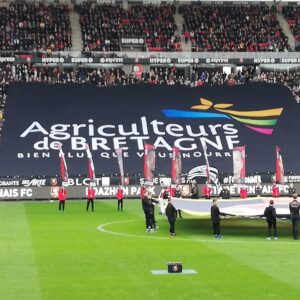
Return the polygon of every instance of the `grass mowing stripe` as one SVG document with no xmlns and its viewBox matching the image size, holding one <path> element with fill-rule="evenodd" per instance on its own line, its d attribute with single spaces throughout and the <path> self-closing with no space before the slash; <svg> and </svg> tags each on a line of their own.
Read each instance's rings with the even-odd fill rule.
<svg viewBox="0 0 300 300">
<path fill-rule="evenodd" d="M 219 251 L 221 255 L 225 255 L 243 264 L 255 269 L 259 272 L 262 272 L 273 278 L 278 282 L 282 282 L 299 291 L 300 289 L 299 283 L 300 279 L 299 269 L 300 267 L 300 263 L 295 254 L 299 252 L 300 248 L 300 244 L 296 241 L 292 242 L 282 242 L 278 241 L 269 241 L 260 245 L 259 247 L 254 243 L 249 243 L 245 244 L 245 247 L 231 247 L 225 244 L 219 246 L 211 244 L 210 245 L 215 251 Z"/>
<path fill-rule="evenodd" d="M 0 292 L 1 298 L 6 300 L 25 299 L 41 299 L 39 279 L 35 259 L 33 253 L 32 242 L 26 212 L 24 206 L 26 204 L 18 203 L 0 203 L 0 218 L 1 222 L 0 231 L 0 266 Z"/>
</svg>

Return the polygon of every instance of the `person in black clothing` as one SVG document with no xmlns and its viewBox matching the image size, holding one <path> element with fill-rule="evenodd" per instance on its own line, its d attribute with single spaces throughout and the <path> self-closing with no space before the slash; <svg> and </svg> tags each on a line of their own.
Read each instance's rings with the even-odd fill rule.
<svg viewBox="0 0 300 300">
<path fill-rule="evenodd" d="M 298 227 L 300 219 L 299 216 L 300 204 L 297 200 L 297 194 L 294 194 L 293 197 L 293 201 L 289 203 L 289 207 L 290 211 L 292 224 L 293 228 L 293 237 L 295 240 L 298 239 Z"/>
<path fill-rule="evenodd" d="M 198 199 L 199 197 L 199 191 L 198 186 L 195 180 L 192 182 L 191 193 L 190 195 L 191 199 Z"/>
<path fill-rule="evenodd" d="M 169 232 L 171 236 L 175 236 L 176 235 L 175 230 L 176 215 L 176 209 L 171 202 L 171 198 L 169 198 L 168 201 L 168 203 L 166 207 L 166 215 L 168 219 L 169 225 L 170 223 L 170 228 Z"/>
<path fill-rule="evenodd" d="M 142 199 L 142 207 L 145 215 L 146 227 L 146 231 L 149 231 L 149 233 L 151 228 L 150 221 L 150 201 L 148 191 L 146 191 L 143 196 Z"/>
<path fill-rule="evenodd" d="M 181 186 L 177 185 L 175 189 L 174 196 L 174 197 L 179 198 L 183 197 L 182 196 L 182 190 Z M 181 218 L 182 218 L 181 210 L 179 209 L 178 208 L 176 212 L 180 219 Z"/>
<path fill-rule="evenodd" d="M 262 192 L 262 189 L 260 183 L 257 183 L 256 188 L 255 186 L 255 191 L 256 197 L 260 197 Z"/>
<path fill-rule="evenodd" d="M 164 191 L 162 193 L 162 198 L 165 200 L 169 199 L 170 194 L 167 188 L 164 188 Z"/>
<path fill-rule="evenodd" d="M 223 187 L 220 193 L 220 197 L 223 199 L 230 199 L 231 197 L 230 192 L 227 187 Z"/>
<path fill-rule="evenodd" d="M 152 197 L 152 193 L 149 193 L 150 201 L 151 205 L 150 206 L 150 221 L 151 227 L 153 230 L 154 231 L 156 231 L 158 227 L 157 224 L 157 222 L 155 218 L 155 205 L 160 203 L 159 200 L 155 199 Z M 152 232 L 151 230 L 150 231 Z"/>
<path fill-rule="evenodd" d="M 213 199 L 213 203 L 211 207 L 211 219 L 213 226 L 213 233 L 215 238 L 222 238 L 221 234 L 220 233 L 220 213 L 219 208 L 217 204 L 217 199 Z"/>
<path fill-rule="evenodd" d="M 143 198 L 142 199 L 142 205 L 145 216 L 146 222 L 146 231 L 149 232 L 154 232 L 155 228 L 156 229 L 154 213 L 154 203 L 158 203 L 160 202 L 152 198 L 152 196 L 151 192 L 147 191 L 146 191 Z"/>
<path fill-rule="evenodd" d="M 182 187 L 178 185 L 177 185 L 175 189 L 175 192 L 174 197 L 179 198 L 183 197 L 182 196 Z"/>
<path fill-rule="evenodd" d="M 271 238 L 271 230 L 273 226 L 274 234 L 274 239 L 278 240 L 277 229 L 276 214 L 276 210 L 274 206 L 274 201 L 270 199 L 269 206 L 265 208 L 264 215 L 266 218 L 268 225 L 268 235 L 267 239 L 270 240 Z"/>
</svg>

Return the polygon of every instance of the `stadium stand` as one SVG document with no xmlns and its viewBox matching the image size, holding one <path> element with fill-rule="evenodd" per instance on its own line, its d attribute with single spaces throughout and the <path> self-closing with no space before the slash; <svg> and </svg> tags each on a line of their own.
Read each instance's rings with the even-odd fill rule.
<svg viewBox="0 0 300 300">
<path fill-rule="evenodd" d="M 300 7 L 298 6 L 293 5 L 282 6 L 282 13 L 286 19 L 288 23 L 295 38 L 296 42 L 296 47 L 299 51 L 300 49 Z"/>
<path fill-rule="evenodd" d="M 145 38 L 149 51 L 181 51 L 179 37 L 176 33 L 177 28 L 174 19 L 175 6 L 167 5 L 155 6 L 151 5 L 147 6 L 134 5 L 130 9 L 126 10 L 118 6 L 106 5 L 97 5 L 93 8 L 90 2 L 75 6 L 75 10 L 80 14 L 80 20 L 85 51 L 121 51 L 120 38 Z"/>
<path fill-rule="evenodd" d="M 40 51 L 47 51 L 49 52 L 61 50 L 67 50 L 71 49 L 71 30 L 68 15 L 69 9 L 67 5 L 60 5 L 28 4 L 24 3 L 20 4 L 14 3 L 10 3 L 8 7 L 0 7 L 0 50 L 17 50 Z"/>
<path fill-rule="evenodd" d="M 192 44 L 192 51 L 198 52 L 201 51 L 230 51 L 235 52 L 239 51 L 243 52 L 270 51 L 289 51 L 291 50 L 286 37 L 276 17 L 276 6 L 270 8 L 265 5 L 236 5 L 232 6 L 208 4 L 195 4 L 180 6 L 179 11 L 184 15 L 184 20 L 183 29 L 185 37 L 190 39 Z"/>
</svg>

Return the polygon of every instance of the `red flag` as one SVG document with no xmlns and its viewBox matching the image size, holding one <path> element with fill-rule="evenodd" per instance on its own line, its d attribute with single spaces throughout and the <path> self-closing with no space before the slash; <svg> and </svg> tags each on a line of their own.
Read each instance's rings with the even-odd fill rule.
<svg viewBox="0 0 300 300">
<path fill-rule="evenodd" d="M 180 184 L 181 180 L 181 173 L 182 169 L 181 156 L 180 149 L 177 147 L 173 147 L 172 156 L 172 171 L 171 169 L 172 177 L 172 181 L 176 184 Z"/>
<path fill-rule="evenodd" d="M 86 144 L 86 151 L 88 159 L 88 173 L 90 180 L 90 182 L 95 182 L 95 171 L 92 155 L 88 144 Z"/>
<path fill-rule="evenodd" d="M 62 150 L 62 145 L 60 145 L 59 151 L 60 163 L 60 167 L 61 177 L 63 182 L 67 182 L 68 180 L 68 171 L 66 162 L 64 152 Z"/>
<path fill-rule="evenodd" d="M 283 184 L 284 182 L 284 170 L 280 147 L 276 146 L 276 183 Z"/>
<path fill-rule="evenodd" d="M 119 148 L 115 150 L 117 155 L 118 162 L 120 171 L 120 175 L 121 183 L 123 186 L 125 182 L 124 177 L 124 173 L 123 156 L 123 149 L 121 148 Z"/>
<path fill-rule="evenodd" d="M 245 155 L 245 146 L 240 146 L 242 147 L 237 147 L 233 148 L 233 179 L 234 183 L 239 184 L 245 183 L 246 168 Z"/>
<path fill-rule="evenodd" d="M 153 181 L 155 166 L 155 158 L 156 160 L 155 153 L 155 148 L 154 146 L 149 144 L 145 144 L 144 161 L 144 176 L 145 180 L 151 182 Z"/>
</svg>

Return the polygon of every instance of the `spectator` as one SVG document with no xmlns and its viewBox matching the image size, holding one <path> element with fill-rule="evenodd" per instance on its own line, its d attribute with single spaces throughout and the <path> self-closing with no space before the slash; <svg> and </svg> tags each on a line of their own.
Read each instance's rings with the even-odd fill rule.
<svg viewBox="0 0 300 300">
<path fill-rule="evenodd" d="M 234 5 L 228 6 L 197 3 L 198 4 L 179 6 L 179 12 L 183 14 L 184 22 L 184 27 L 191 37 L 192 51 L 214 51 L 225 52 L 229 51 L 234 52 L 279 51 L 290 51 L 287 37 L 285 36 L 276 16 L 276 6 L 270 8 L 265 5 Z"/>
<path fill-rule="evenodd" d="M 33 4 L 17 3 L 10 3 L 8 7 L 0 7 L 0 50 L 15 50 L 38 51 L 53 51 L 70 50 L 72 46 L 71 41 L 71 28 L 68 14 L 69 10 L 67 5 L 47 5 L 41 3 L 37 5 Z"/>
<path fill-rule="evenodd" d="M 80 21 L 82 32 L 84 46 L 83 47 L 85 51 L 121 51 L 120 39 L 125 37 L 134 38 L 145 38 L 149 51 L 181 51 L 180 38 L 176 31 L 177 27 L 174 18 L 175 6 L 167 5 L 162 5 L 158 6 L 152 5 L 143 6 L 139 5 L 134 5 L 127 9 L 112 5 L 95 5 L 93 8 L 91 3 L 85 2 L 75 7 L 76 11 L 80 14 Z"/>
</svg>

